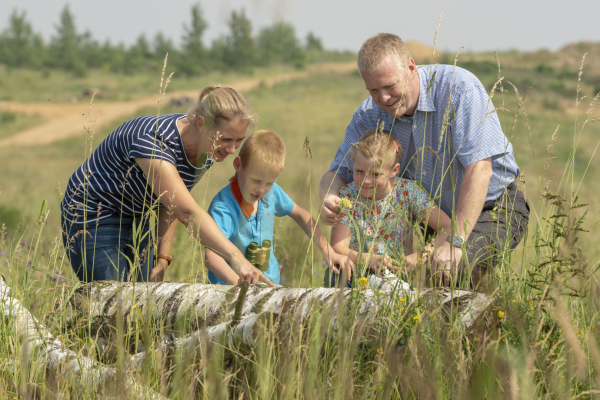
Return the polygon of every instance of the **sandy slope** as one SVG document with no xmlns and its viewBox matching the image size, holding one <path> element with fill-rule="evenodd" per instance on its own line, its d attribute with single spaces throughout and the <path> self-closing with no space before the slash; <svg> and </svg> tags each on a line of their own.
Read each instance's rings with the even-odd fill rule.
<svg viewBox="0 0 600 400">
<path fill-rule="evenodd" d="M 87 103 L 66 104 L 0 102 L 0 109 L 6 110 L 17 113 L 38 114 L 45 118 L 45 123 L 0 140 L 0 148 L 25 146 L 44 145 L 73 136 L 85 136 L 86 117 L 89 107 Z M 294 79 L 307 77 L 311 75 L 326 72 L 348 72 L 357 68 L 354 62 L 348 63 L 338 63 L 311 65 L 308 70 L 276 75 L 265 78 L 255 78 L 226 83 L 242 93 L 253 89 L 262 84 L 271 86 L 277 83 Z M 99 114 L 96 125 L 96 131 L 102 126 L 115 120 L 123 118 L 135 113 L 140 108 L 157 106 L 158 95 L 152 95 L 125 102 L 107 102 L 95 101 L 91 112 Z M 185 96 L 195 98 L 198 94 L 198 89 L 192 90 L 167 93 L 163 102 L 168 103 L 172 98 Z"/>
</svg>

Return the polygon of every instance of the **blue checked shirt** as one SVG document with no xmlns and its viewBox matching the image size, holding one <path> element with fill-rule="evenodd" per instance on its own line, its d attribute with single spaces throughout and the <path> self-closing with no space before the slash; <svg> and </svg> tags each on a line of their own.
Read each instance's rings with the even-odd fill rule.
<svg viewBox="0 0 600 400">
<path fill-rule="evenodd" d="M 354 113 L 353 117 L 346 130 L 345 137 L 329 169 L 348 181 L 353 181 L 351 155 L 353 150 L 351 143 L 356 143 L 365 131 L 375 129 L 383 122 L 385 130 L 389 130 L 402 146 L 403 151 L 400 174 L 404 178 L 418 181 L 442 210 L 452 217 L 456 210 L 466 166 L 491 157 L 493 174 L 487 192 L 486 201 L 497 199 L 520 172 L 514 157 L 512 146 L 503 133 L 493 105 L 481 82 L 471 73 L 463 69 L 447 65 L 429 65 L 419 67 L 420 91 L 417 108 L 413 117 L 393 118 L 377 106 L 371 97 L 365 100 Z"/>
</svg>

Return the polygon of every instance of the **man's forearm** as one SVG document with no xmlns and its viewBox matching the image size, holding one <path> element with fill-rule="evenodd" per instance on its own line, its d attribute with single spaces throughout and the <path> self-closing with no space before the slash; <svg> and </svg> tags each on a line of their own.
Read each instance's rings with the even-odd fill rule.
<svg viewBox="0 0 600 400">
<path fill-rule="evenodd" d="M 333 194 L 338 195 L 340 190 L 348 181 L 331 171 L 326 171 L 323 175 L 320 182 L 319 186 L 321 197 L 322 199 L 328 194 Z"/>
<path fill-rule="evenodd" d="M 466 240 L 470 234 L 480 215 L 486 198 L 490 180 L 492 175 L 491 157 L 474 163 L 468 166 L 465 171 L 458 203 L 457 211 L 455 220 L 456 226 L 456 234 L 460 235 Z"/>
</svg>

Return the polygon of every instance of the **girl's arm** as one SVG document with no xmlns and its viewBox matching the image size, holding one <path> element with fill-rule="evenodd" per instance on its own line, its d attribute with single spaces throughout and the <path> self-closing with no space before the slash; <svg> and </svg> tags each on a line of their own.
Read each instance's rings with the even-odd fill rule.
<svg viewBox="0 0 600 400">
<path fill-rule="evenodd" d="M 334 249 L 327 241 L 326 237 L 322 233 L 320 229 L 308 211 L 294 203 L 294 207 L 292 211 L 289 215 L 303 230 L 308 237 L 312 239 L 316 247 L 320 250 L 328 265 L 333 268 L 335 273 L 339 273 L 338 269 L 336 265 L 340 266 L 341 270 L 345 270 L 346 268 L 350 271 L 354 268 L 354 262 L 348 257 L 346 255 L 338 254 Z M 351 274 L 350 272 L 349 279 Z"/>
<path fill-rule="evenodd" d="M 437 235 L 435 242 L 426 244 L 424 251 L 424 258 L 426 258 L 435 247 L 437 247 L 444 242 L 447 236 L 451 231 L 451 220 L 445 212 L 435 205 L 432 205 L 424 214 L 422 221 L 425 225 L 426 224 L 437 232 L 442 234 Z M 418 264 L 418 253 L 416 252 L 405 257 L 405 261 L 408 271 L 415 269 Z"/>
<path fill-rule="evenodd" d="M 157 234 L 158 238 L 157 253 L 161 255 L 170 256 L 171 252 L 171 247 L 176 228 L 179 221 L 174 216 L 166 207 L 160 207 L 158 215 L 158 230 Z M 163 281 L 165 272 L 169 264 L 165 259 L 157 258 L 156 266 L 152 270 L 148 281 L 155 282 Z"/>
<path fill-rule="evenodd" d="M 239 277 L 223 258 L 212 250 L 207 248 L 206 251 L 206 260 L 207 268 L 212 272 L 220 279 L 232 285 L 236 285 L 239 281 Z"/>
<path fill-rule="evenodd" d="M 213 249 L 230 262 L 233 269 L 239 275 L 241 280 L 251 283 L 257 283 L 261 281 L 273 286 L 272 282 L 262 274 L 262 272 L 250 264 L 234 244 L 229 241 L 223 234 L 209 214 L 198 205 L 181 179 L 177 170 L 171 163 L 155 159 L 135 158 L 136 163 L 140 166 L 152 187 L 154 193 L 166 208 L 173 211 L 174 216 L 188 228 L 192 229 L 195 237 L 205 246 Z"/>
</svg>

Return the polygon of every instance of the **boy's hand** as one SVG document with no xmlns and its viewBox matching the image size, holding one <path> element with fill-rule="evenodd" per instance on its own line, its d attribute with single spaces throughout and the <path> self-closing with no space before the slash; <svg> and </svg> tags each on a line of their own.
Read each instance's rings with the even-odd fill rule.
<svg viewBox="0 0 600 400">
<path fill-rule="evenodd" d="M 265 283 L 270 286 L 274 287 L 275 285 L 259 270 L 251 264 L 248 260 L 244 258 L 238 259 L 231 259 L 231 265 L 232 269 L 238 274 L 239 278 L 238 285 L 245 281 L 251 284 L 255 284 L 261 282 Z"/>
<path fill-rule="evenodd" d="M 332 253 L 329 258 L 329 262 L 328 263 L 332 269 L 333 273 L 338 274 L 339 276 L 340 272 L 348 271 L 347 278 L 350 282 L 353 272 L 355 273 L 354 268 L 354 263 L 349 257 L 341 255 L 337 253 Z"/>
<path fill-rule="evenodd" d="M 340 199 L 337 195 L 329 194 L 325 196 L 321 213 L 322 219 L 326 225 L 333 225 L 343 219 L 345 215 L 344 211 L 340 209 L 339 205 Z"/>
<path fill-rule="evenodd" d="M 372 255 L 370 260 L 369 267 L 372 270 L 376 273 L 383 273 L 384 269 L 387 268 L 390 270 L 395 271 L 398 269 L 394 266 L 391 257 L 386 254 L 384 255 Z"/>
</svg>

